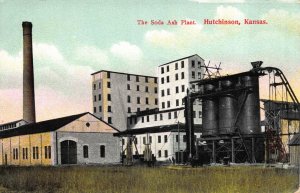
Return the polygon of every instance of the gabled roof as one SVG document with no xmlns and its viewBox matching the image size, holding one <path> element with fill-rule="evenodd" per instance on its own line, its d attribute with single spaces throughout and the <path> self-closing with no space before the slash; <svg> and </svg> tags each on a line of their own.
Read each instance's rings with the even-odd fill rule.
<svg viewBox="0 0 300 193">
<path fill-rule="evenodd" d="M 169 62 L 159 65 L 160 68 L 161 66 L 165 65 L 178 61 L 186 59 L 192 57 L 197 56 L 203 60 L 205 60 L 198 55 L 199 54 L 196 54 L 192 55 L 182 58 Z"/>
<path fill-rule="evenodd" d="M 95 116 L 88 112 L 83 113 L 64 117 L 60 118 L 53 119 L 40 122 L 27 124 L 13 129 L 5 130 L 0 132 L 0 138 L 5 138 L 15 136 L 31 134 L 47 132 L 55 131 L 64 126 L 83 116 L 87 114 L 89 114 L 95 117 Z M 118 130 L 110 125 L 108 126 L 110 126 L 117 131 L 119 131 Z M 98 119 L 106 124 L 108 124 L 107 123 L 103 121 L 96 117 Z"/>
<path fill-rule="evenodd" d="M 291 146 L 300 146 L 300 133 L 298 133 L 294 135 L 290 141 L 288 145 Z"/>
</svg>

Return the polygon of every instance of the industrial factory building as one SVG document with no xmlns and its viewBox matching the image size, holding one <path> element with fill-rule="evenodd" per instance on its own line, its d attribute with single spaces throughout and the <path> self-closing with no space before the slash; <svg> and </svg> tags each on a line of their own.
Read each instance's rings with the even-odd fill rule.
<svg viewBox="0 0 300 193">
<path fill-rule="evenodd" d="M 112 135 L 119 131 L 112 126 L 96 117 L 88 112 L 79 114 L 40 122 L 36 122 L 34 87 L 34 77 L 32 49 L 32 24 L 29 22 L 23 22 L 23 88 L 23 119 L 16 121 L 0 125 L 0 165 L 50 165 L 73 164 L 97 164 L 116 163 L 120 162 L 120 144 L 119 139 Z"/>
<path fill-rule="evenodd" d="M 133 74 L 129 74 L 117 72 L 101 70 L 92 74 L 92 82 L 93 104 L 93 111 L 94 115 L 107 122 L 121 131 L 127 130 L 127 118 L 131 113 L 136 112 L 143 111 L 149 109 L 153 109 L 158 107 L 158 102 L 157 93 L 158 93 L 157 78 L 156 77 Z"/>
<path fill-rule="evenodd" d="M 117 121 L 111 123 L 123 132 L 114 135 L 123 137 L 123 143 L 122 150 L 125 151 L 127 147 L 126 144 L 128 140 L 127 136 L 134 136 L 132 150 L 134 155 L 141 155 L 145 150 L 146 146 L 150 146 L 152 152 L 158 161 L 165 161 L 176 157 L 176 152 L 183 152 L 186 148 L 185 119 L 184 104 L 184 100 L 187 90 L 196 90 L 199 88 L 189 82 L 201 79 L 205 70 L 201 67 L 204 65 L 204 61 L 198 54 L 182 58 L 161 65 L 157 67 L 158 77 L 151 77 L 105 71 L 100 71 L 92 74 L 93 82 L 94 115 L 103 118 L 108 110 L 110 119 Z M 196 101 L 193 107 L 194 122 L 197 128 L 194 138 L 199 138 L 202 119 L 202 110 L 200 101 Z M 115 123 L 119 125 L 121 119 L 123 123 L 120 129 Z M 106 98 L 110 99 L 108 103 Z"/>
<path fill-rule="evenodd" d="M 27 124 L 14 129 L 10 129 L 0 132 L 0 154 L 2 158 L 0 161 L 0 165 L 50 165 L 73 164 L 94 164 L 117 163 L 120 161 L 119 154 L 119 138 L 113 137 L 113 133 L 117 133 L 118 131 L 106 123 L 100 120 L 90 113 L 81 113 L 83 114 L 74 115 L 40 122 Z"/>
</svg>

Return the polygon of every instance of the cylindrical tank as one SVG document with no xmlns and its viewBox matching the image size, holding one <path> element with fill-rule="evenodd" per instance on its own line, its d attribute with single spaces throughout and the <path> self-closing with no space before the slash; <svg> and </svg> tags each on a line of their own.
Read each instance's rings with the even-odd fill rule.
<svg viewBox="0 0 300 193">
<path fill-rule="evenodd" d="M 249 91 L 240 115 L 239 124 L 240 129 L 242 134 L 254 134 L 261 133 L 260 124 L 260 114 L 259 93 L 259 83 L 258 76 L 246 76 L 242 78 L 243 84 L 243 85 L 247 87 L 251 87 L 250 91 Z M 242 105 L 242 104 L 244 96 L 243 94 L 239 96 L 239 104 Z"/>
<path fill-rule="evenodd" d="M 205 136 L 218 135 L 218 101 L 212 98 L 206 98 L 203 100 L 202 107 L 203 116 L 202 119 L 203 125 L 203 129 L 202 136 Z M 204 90 L 205 94 L 207 94 L 212 92 L 215 90 L 215 86 L 212 84 L 207 84 L 204 86 Z"/>
<path fill-rule="evenodd" d="M 219 97 L 219 133 L 222 134 L 231 134 L 235 132 L 234 123 L 236 118 L 237 110 L 237 101 L 236 97 L 232 94 L 225 94 Z M 229 88 L 233 86 L 233 81 L 229 80 L 225 80 L 221 82 L 222 88 L 222 90 L 231 89 Z"/>
</svg>

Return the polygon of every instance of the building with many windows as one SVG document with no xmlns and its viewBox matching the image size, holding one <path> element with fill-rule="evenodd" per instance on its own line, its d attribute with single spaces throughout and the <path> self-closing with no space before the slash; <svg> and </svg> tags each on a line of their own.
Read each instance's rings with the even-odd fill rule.
<svg viewBox="0 0 300 193">
<path fill-rule="evenodd" d="M 150 144 L 153 153 L 157 160 L 162 161 L 169 160 L 176 157 L 176 152 L 184 151 L 186 146 L 185 131 L 185 119 L 184 100 L 188 89 L 191 91 L 199 89 L 199 88 L 189 82 L 201 79 L 205 70 L 201 67 L 204 66 L 204 61 L 198 54 L 179 59 L 157 66 L 158 84 L 158 91 L 157 95 L 158 101 L 158 108 L 139 111 L 131 114 L 128 118 L 128 130 L 117 134 L 119 136 L 124 136 L 131 134 L 136 136 L 135 144 L 136 146 L 135 154 L 142 154 L 146 144 Z M 196 134 L 195 137 L 200 137 L 200 133 L 202 121 L 202 106 L 200 101 L 196 100 L 193 106 L 193 114 Z M 124 143 L 126 143 L 126 139 L 123 139 Z M 124 151 L 127 146 L 123 146 Z"/>
<path fill-rule="evenodd" d="M 158 90 L 156 77 L 133 74 L 129 74 L 117 72 L 101 70 L 92 74 L 93 112 L 94 115 L 112 125 L 121 131 L 127 130 L 127 117 L 134 113 L 158 107 L 158 100 L 157 96 Z"/>
<path fill-rule="evenodd" d="M 2 159 L 0 159 L 0 165 L 50 165 L 73 164 L 95 164 L 116 163 L 120 162 L 119 151 L 120 153 L 120 140 L 112 135 L 118 132 L 116 129 L 89 113 L 81 113 L 83 114 L 74 115 L 50 120 L 34 123 L 26 124 L 12 129 L 8 129 L 0 132 L 0 155 Z"/>
</svg>

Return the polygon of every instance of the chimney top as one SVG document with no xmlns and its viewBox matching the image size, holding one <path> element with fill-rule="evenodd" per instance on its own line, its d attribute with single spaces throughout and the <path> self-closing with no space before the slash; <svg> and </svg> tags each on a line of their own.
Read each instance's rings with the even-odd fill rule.
<svg viewBox="0 0 300 193">
<path fill-rule="evenodd" d="M 23 21 L 22 24 L 23 29 L 25 27 L 31 27 L 32 29 L 32 23 L 27 21 Z"/>
</svg>

